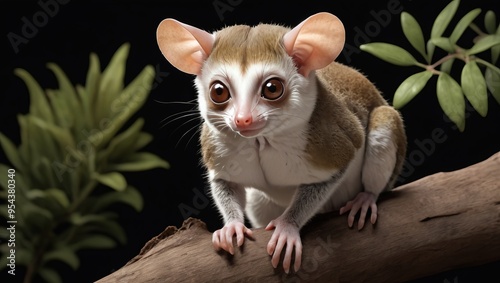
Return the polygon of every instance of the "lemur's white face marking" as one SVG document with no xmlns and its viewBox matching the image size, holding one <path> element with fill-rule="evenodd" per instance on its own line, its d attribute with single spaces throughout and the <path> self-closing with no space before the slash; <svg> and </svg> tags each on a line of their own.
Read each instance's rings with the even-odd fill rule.
<svg viewBox="0 0 500 283">
<path fill-rule="evenodd" d="M 305 78 L 298 74 L 292 62 L 290 64 L 258 63 L 253 63 L 243 72 L 238 63 L 220 64 L 222 63 L 206 64 L 201 75 L 197 77 L 196 84 L 199 94 L 198 98 L 201 115 L 210 126 L 219 131 L 225 131 L 230 130 L 244 137 L 267 136 L 307 122 L 314 106 L 315 92 L 306 93 L 309 86 L 308 82 Z"/>
<path fill-rule="evenodd" d="M 313 106 L 315 98 L 314 91 L 306 93 L 309 86 L 308 80 L 298 73 L 297 69 L 291 57 L 287 54 L 283 44 L 283 36 L 288 29 L 278 26 L 260 25 L 256 27 L 238 26 L 227 28 L 216 33 L 214 46 L 211 54 L 203 66 L 201 73 L 197 76 L 196 83 L 199 95 L 199 103 L 201 115 L 212 128 L 219 131 L 232 131 L 244 137 L 268 136 L 307 122 Z"/>
</svg>

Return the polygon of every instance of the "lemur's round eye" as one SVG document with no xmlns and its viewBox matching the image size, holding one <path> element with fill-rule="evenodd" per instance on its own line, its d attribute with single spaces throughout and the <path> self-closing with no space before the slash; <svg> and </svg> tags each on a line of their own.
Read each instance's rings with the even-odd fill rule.
<svg viewBox="0 0 500 283">
<path fill-rule="evenodd" d="M 284 91 L 284 86 L 281 80 L 280 80 L 276 78 L 271 78 L 264 83 L 262 87 L 261 94 L 262 97 L 268 100 L 276 100 L 280 98 L 283 95 Z"/>
<path fill-rule="evenodd" d="M 230 99 L 231 96 L 229 90 L 223 83 L 219 81 L 214 81 L 210 87 L 210 97 L 212 101 L 216 104 L 222 104 L 226 102 Z"/>
</svg>

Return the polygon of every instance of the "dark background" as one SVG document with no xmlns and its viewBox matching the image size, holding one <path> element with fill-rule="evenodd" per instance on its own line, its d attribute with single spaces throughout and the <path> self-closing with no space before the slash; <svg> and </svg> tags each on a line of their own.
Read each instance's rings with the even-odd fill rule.
<svg viewBox="0 0 500 283">
<path fill-rule="evenodd" d="M 192 109 L 197 106 L 171 103 L 192 101 L 196 96 L 191 76 L 182 73 L 174 68 L 163 58 L 156 44 L 155 32 L 160 20 L 170 17 L 210 31 L 234 24 L 280 23 L 292 27 L 315 12 L 326 11 L 336 14 L 344 23 L 347 35 L 346 43 L 355 51 L 348 56 L 341 54 L 337 60 L 359 69 L 373 81 L 389 102 L 398 86 L 406 77 L 420 70 L 416 67 L 395 67 L 357 49 L 360 43 L 380 41 L 393 43 L 411 49 L 402 32 L 398 12 L 385 22 L 377 24 L 374 14 L 387 9 L 388 1 L 364 1 L 341 0 L 317 1 L 253 1 L 249 0 L 167 1 L 61 1 L 59 11 L 47 21 L 26 44 L 21 44 L 16 54 L 6 35 L 11 32 L 22 35 L 23 17 L 32 20 L 33 15 L 42 9 L 37 1 L 1 1 L 1 24 L 2 48 L 0 65 L 2 88 L 0 99 L 0 131 L 18 143 L 20 139 L 16 114 L 28 112 L 28 93 L 23 81 L 13 74 L 14 68 L 25 68 L 45 88 L 56 88 L 57 84 L 53 75 L 44 65 L 48 62 L 55 62 L 66 72 L 73 83 L 85 84 L 89 52 L 96 52 L 105 67 L 112 55 L 121 44 L 129 42 L 131 46 L 126 73 L 126 84 L 140 72 L 145 65 L 153 65 L 160 74 L 146 104 L 137 114 L 146 120 L 144 130 L 153 134 L 156 139 L 145 149 L 166 159 L 172 165 L 170 170 L 154 170 L 126 175 L 129 182 L 141 190 L 145 199 L 145 209 L 139 214 L 126 207 L 116 207 L 122 215 L 121 221 L 128 234 L 128 244 L 112 250 L 81 252 L 82 264 L 76 275 L 71 273 L 69 268 L 60 266 L 66 282 L 88 282 L 96 280 L 119 268 L 139 252 L 145 242 L 170 225 L 180 226 L 188 213 L 206 222 L 211 232 L 222 225 L 216 210 L 208 200 L 203 169 L 201 165 L 196 130 L 199 120 L 188 122 L 189 118 L 174 120 L 170 115 Z M 484 119 L 468 107 L 465 133 L 460 133 L 441 111 L 435 93 L 435 77 L 423 91 L 401 111 L 405 121 L 408 138 L 408 159 L 411 166 L 407 166 L 402 183 L 406 183 L 436 172 L 456 170 L 483 160 L 500 150 L 499 124 L 500 107 L 490 96 L 488 116 Z M 422 0 L 399 0 L 400 6 L 417 18 L 427 37 L 437 13 L 450 1 Z M 423 282 L 476 282 L 491 273 L 498 281 L 498 273 L 492 273 L 500 264 L 494 263 L 482 267 L 452 271 L 420 280 Z M 484 12 L 492 9 L 500 16 L 498 1 L 490 0 L 463 1 L 451 26 L 463 15 L 474 8 L 480 7 L 484 10 L 475 22 L 483 29 Z M 446 138 L 425 151 L 419 146 L 422 142 L 431 138 L 434 130 L 443 131 Z M 230 9 L 218 14 L 214 6 L 215 2 L 226 3 Z M 466 48 L 475 33 L 468 29 L 462 44 Z M 367 37 L 358 34 L 369 25 L 380 27 L 372 29 Z M 0 151 L 0 163 L 6 163 L 4 153 Z M 415 50 L 411 52 L 418 60 L 423 61 Z M 483 58 L 490 60 L 489 54 L 483 54 Z M 444 54 L 437 52 L 436 57 Z"/>
</svg>

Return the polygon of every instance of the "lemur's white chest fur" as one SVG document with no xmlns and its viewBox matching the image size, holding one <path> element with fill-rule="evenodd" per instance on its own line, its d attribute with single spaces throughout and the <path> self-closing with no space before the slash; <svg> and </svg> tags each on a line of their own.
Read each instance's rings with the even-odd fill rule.
<svg viewBox="0 0 500 283">
<path fill-rule="evenodd" d="M 221 150 L 214 167 L 208 171 L 210 179 L 222 179 L 240 184 L 247 188 L 252 188 L 262 191 L 274 202 L 284 208 L 288 206 L 295 192 L 299 185 L 316 183 L 326 181 L 339 170 L 322 170 L 311 165 L 305 157 L 306 133 L 298 131 L 290 131 L 280 136 L 269 137 L 244 138 L 236 134 L 229 138 L 224 138 L 219 145 Z M 364 152 L 364 145 L 356 152 L 355 157 L 349 166 L 342 182 L 340 193 L 333 193 L 331 201 L 327 202 L 322 212 L 337 209 L 361 190 L 361 174 Z"/>
</svg>

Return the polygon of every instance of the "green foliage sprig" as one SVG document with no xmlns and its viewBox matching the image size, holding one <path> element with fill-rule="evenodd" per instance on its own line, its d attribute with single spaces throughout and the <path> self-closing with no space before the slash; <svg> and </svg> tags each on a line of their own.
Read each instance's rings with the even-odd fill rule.
<svg viewBox="0 0 500 283">
<path fill-rule="evenodd" d="M 488 11 L 484 17 L 485 33 L 473 22 L 479 15 L 482 9 L 474 9 L 461 18 L 448 36 L 442 36 L 455 15 L 460 2 L 459 0 L 453 0 L 439 13 L 432 26 L 430 37 L 426 43 L 421 27 L 414 17 L 405 11 L 401 15 L 401 23 L 404 34 L 412 46 L 424 59 L 426 63 L 421 63 L 409 52 L 398 46 L 391 44 L 378 42 L 365 44 L 360 46 L 361 50 L 368 52 L 375 56 L 392 64 L 402 66 L 418 66 L 425 70 L 412 75 L 403 81 L 396 91 L 393 100 L 394 108 L 401 108 L 414 98 L 426 85 L 435 74 L 438 78 L 436 87 L 437 97 L 440 105 L 445 114 L 456 124 L 462 132 L 465 128 L 465 100 L 464 95 L 477 112 L 483 117 L 487 115 L 488 107 L 488 89 L 500 105 L 500 69 L 495 66 L 500 54 L 500 25 L 497 25 L 496 14 L 492 11 Z M 471 48 L 463 48 L 457 43 L 468 27 L 478 33 Z M 456 59 L 464 62 L 461 73 L 460 84 L 452 76 L 451 72 Z M 436 46 L 449 53 L 433 63 L 433 57 Z M 488 62 L 477 55 L 489 50 L 491 58 Z"/>
<path fill-rule="evenodd" d="M 26 83 L 30 96 L 29 114 L 18 116 L 22 143 L 17 147 L 4 134 L 0 133 L 0 144 L 15 170 L 15 199 L 8 198 L 8 166 L 0 163 L 0 196 L 7 204 L 0 206 L 0 215 L 9 220 L 16 219 L 16 265 L 25 265 L 27 270 L 24 282 L 32 282 L 38 276 L 48 282 L 61 283 L 61 277 L 54 268 L 54 261 L 61 261 L 76 270 L 81 265 L 77 252 L 83 249 L 101 249 L 114 247 L 117 243 L 125 244 L 126 234 L 117 221 L 118 216 L 109 206 L 120 202 L 140 212 L 143 206 L 143 200 L 139 191 L 128 183 L 121 172 L 146 170 L 154 168 L 168 168 L 168 163 L 157 156 L 140 150 L 152 141 L 152 136 L 141 130 L 145 121 L 140 117 L 124 128 L 125 124 L 144 103 L 151 89 L 155 74 L 153 66 L 146 66 L 129 85 L 124 86 L 125 64 L 129 51 L 129 44 L 124 44 L 117 51 L 103 72 L 96 54 L 90 54 L 90 63 L 85 86 L 73 85 L 58 65 L 50 63 L 46 66 L 53 72 L 58 81 L 59 89 L 43 89 L 29 73 L 22 69 L 16 69 L 14 73 Z M 3 239 L 0 249 L 5 255 L 11 249 Z M 9 236 L 3 227 L 0 231 L 0 237 L 6 240 Z M 6 257 L 1 257 L 0 268 L 6 268 Z M 8 212 L 8 204 L 15 206 L 15 215 Z"/>
</svg>

